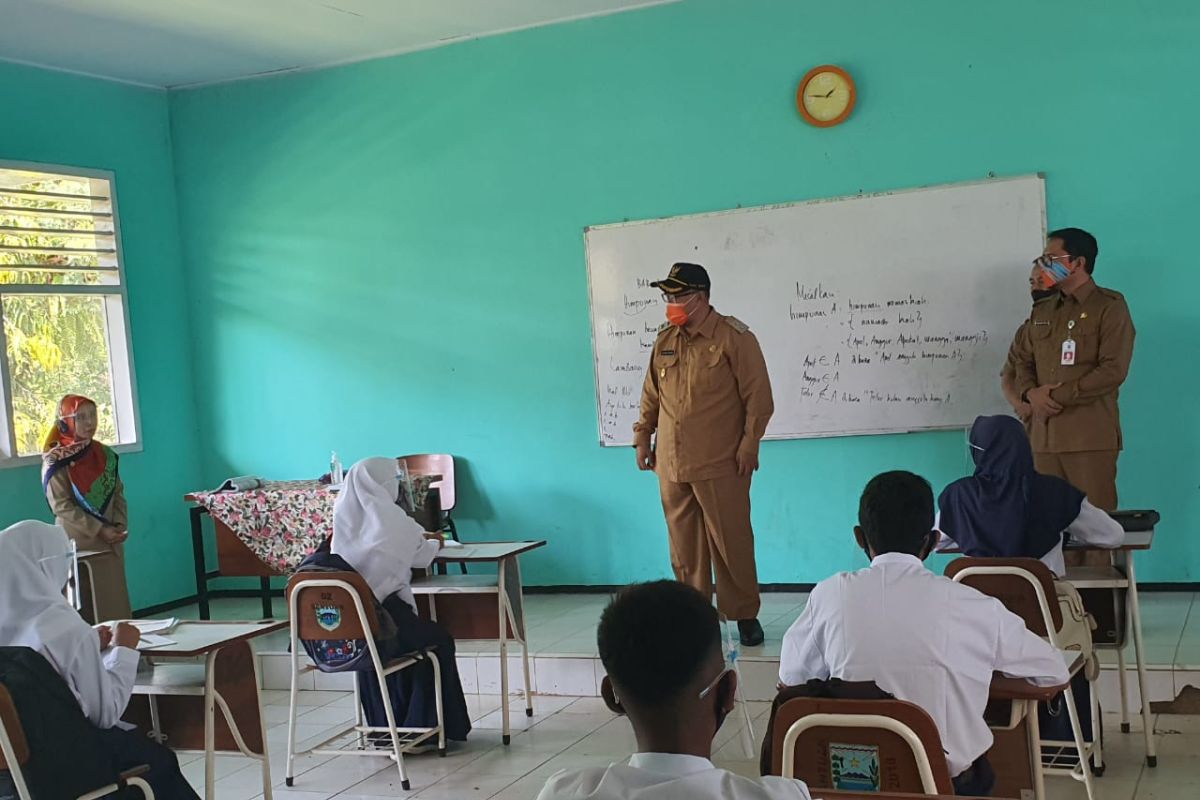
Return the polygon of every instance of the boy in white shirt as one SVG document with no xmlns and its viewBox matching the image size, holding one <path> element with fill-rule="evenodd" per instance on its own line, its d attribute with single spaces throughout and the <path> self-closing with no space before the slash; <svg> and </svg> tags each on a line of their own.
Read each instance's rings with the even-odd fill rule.
<svg viewBox="0 0 1200 800">
<path fill-rule="evenodd" d="M 627 763 L 559 772 L 550 778 L 537 800 L 699 800 L 723 798 L 738 800 L 809 800 L 809 793 L 802 781 L 772 777 L 752 779 L 715 767 L 710 760 L 713 738 L 736 701 L 737 675 L 724 662 L 718 616 L 709 599 L 687 585 L 666 580 L 632 585 L 621 591 L 604 611 L 597 632 L 599 652 L 607 673 L 600 688 L 607 706 L 616 713 L 628 716 L 637 738 L 638 750 Z"/>
<path fill-rule="evenodd" d="M 933 493 L 927 481 L 912 473 L 899 471 L 880 474 L 870 481 L 861 496 L 855 540 L 872 561 L 868 569 L 836 575 L 816 585 L 802 614 L 785 635 L 781 654 L 780 681 L 793 686 L 814 678 L 839 678 L 849 681 L 874 680 L 881 689 L 922 707 L 937 724 L 957 794 L 987 796 L 994 783 L 994 774 L 984 755 L 994 740 L 983 718 L 993 672 L 1024 678 L 1038 685 L 1062 685 L 1069 681 L 1062 654 L 1034 634 L 996 599 L 932 573 L 922 563 L 936 544 Z"/>
</svg>

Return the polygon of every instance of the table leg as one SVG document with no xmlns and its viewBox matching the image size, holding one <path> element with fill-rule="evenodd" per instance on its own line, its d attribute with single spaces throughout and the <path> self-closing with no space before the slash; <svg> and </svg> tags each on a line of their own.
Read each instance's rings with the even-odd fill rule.
<svg viewBox="0 0 1200 800">
<path fill-rule="evenodd" d="M 1045 800 L 1045 785 L 1040 738 L 1040 729 L 1038 717 L 1037 701 L 1026 701 L 1026 720 L 1029 743 L 1029 747 L 1034 787 L 1035 800 Z"/>
<path fill-rule="evenodd" d="M 523 617 L 523 587 L 520 576 L 519 562 L 514 558 L 504 564 L 511 563 L 513 568 L 512 585 L 508 586 L 509 590 L 515 589 L 513 598 L 509 598 L 508 610 L 514 632 L 519 634 L 521 640 L 526 704 L 525 712 L 527 717 L 533 717 L 533 692 L 532 688 L 527 629 Z M 512 606 L 514 598 L 517 603 L 516 607 Z M 518 609 L 521 616 L 518 620 Z"/>
<path fill-rule="evenodd" d="M 208 593 L 207 574 L 205 563 L 203 540 L 202 515 L 206 512 L 202 506 L 193 506 L 190 511 L 194 566 L 196 583 L 196 593 L 200 620 L 208 620 L 210 616 Z"/>
<path fill-rule="evenodd" d="M 263 615 L 263 619 L 273 619 L 273 615 L 270 578 L 263 575 L 260 579 L 260 586 Z"/>
<path fill-rule="evenodd" d="M 1124 645 L 1116 649 L 1121 710 L 1121 723 L 1120 728 L 1123 733 L 1130 733 L 1128 691 L 1125 656 L 1124 651 Z"/>
<path fill-rule="evenodd" d="M 167 737 L 162 733 L 162 729 L 156 695 L 151 694 L 147 696 L 148 705 L 151 719 L 151 729 L 149 736 L 152 740 L 161 745 L 165 743 Z"/>
<path fill-rule="evenodd" d="M 204 722 L 205 796 L 205 800 L 215 800 L 215 707 L 216 703 L 214 682 L 215 676 L 215 662 L 217 651 L 213 651 L 207 654 L 205 668 Z"/>
<path fill-rule="evenodd" d="M 498 568 L 498 617 L 499 629 L 498 634 L 499 646 L 500 694 L 502 721 L 502 741 L 504 745 L 509 745 L 511 740 L 510 729 L 510 713 L 508 691 L 507 634 L 506 593 L 505 585 L 506 571 L 504 563 L 499 563 Z"/>
<path fill-rule="evenodd" d="M 1128 592 L 1129 610 L 1132 621 L 1137 669 L 1143 720 L 1147 767 L 1157 767 L 1157 759 L 1154 741 L 1153 723 L 1148 694 L 1139 600 L 1134 564 L 1133 551 L 1128 551 L 1126 567 L 1129 584 Z"/>
</svg>

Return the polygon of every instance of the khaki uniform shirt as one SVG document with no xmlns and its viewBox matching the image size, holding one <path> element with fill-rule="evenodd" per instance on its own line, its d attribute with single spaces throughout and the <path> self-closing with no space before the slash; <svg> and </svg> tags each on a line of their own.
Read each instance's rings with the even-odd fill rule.
<svg viewBox="0 0 1200 800">
<path fill-rule="evenodd" d="M 1062 453 L 1121 449 L 1122 443 L 1118 404 L 1119 387 L 1126 378 L 1132 357 L 1135 331 L 1128 308 L 1121 294 L 1089 282 L 1072 295 L 1061 294 L 1037 303 L 1012 343 L 1009 355 L 1016 390 L 1022 394 L 1040 385 L 1062 383 L 1050 396 L 1065 408 L 1060 414 L 1047 420 L 1034 418 L 1028 426 L 1033 452 Z M 1069 337 L 1076 341 L 1075 364 L 1068 366 L 1061 365 L 1063 342 Z"/>
<path fill-rule="evenodd" d="M 634 426 L 636 444 L 648 444 L 657 431 L 656 462 L 659 475 L 673 482 L 689 482 L 729 476 L 737 472 L 736 455 L 741 446 L 755 454 L 774 409 L 768 373 L 758 341 L 744 323 L 713 310 L 699 327 L 691 332 L 670 324 L 660 330 L 654 346 L 641 397 L 639 421 Z"/>
<path fill-rule="evenodd" d="M 80 550 L 107 550 L 113 548 L 100 536 L 104 523 L 84 510 L 75 496 L 68 469 L 64 467 L 58 470 L 51 478 L 46 487 L 47 500 L 57 522 L 77 545 Z M 120 530 L 126 530 L 128 523 L 127 503 L 123 493 L 123 485 L 118 476 L 116 487 L 106 514 L 113 526 Z"/>
</svg>

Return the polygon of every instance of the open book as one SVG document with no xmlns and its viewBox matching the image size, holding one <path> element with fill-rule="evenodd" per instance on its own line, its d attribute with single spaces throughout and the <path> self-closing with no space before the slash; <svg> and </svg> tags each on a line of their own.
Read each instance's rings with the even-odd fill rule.
<svg viewBox="0 0 1200 800">
<path fill-rule="evenodd" d="M 259 478 L 251 476 L 242 476 L 228 479 L 215 489 L 216 492 L 238 492 L 251 490 L 263 487 L 263 481 Z"/>
</svg>

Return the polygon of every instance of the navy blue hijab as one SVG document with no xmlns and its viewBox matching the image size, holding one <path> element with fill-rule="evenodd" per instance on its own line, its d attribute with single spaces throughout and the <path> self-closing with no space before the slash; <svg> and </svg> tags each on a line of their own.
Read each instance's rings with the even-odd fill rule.
<svg viewBox="0 0 1200 800">
<path fill-rule="evenodd" d="M 939 498 L 940 530 L 956 542 L 966 555 L 980 557 L 1020 557 L 1041 558 L 1063 540 L 1063 533 L 1079 514 L 1085 495 L 1063 479 L 1035 472 L 1031 447 L 1023 426 L 1017 419 L 1007 416 L 977 417 L 970 432 L 970 448 L 976 468 L 973 476 L 957 480 L 945 488 Z"/>
</svg>

